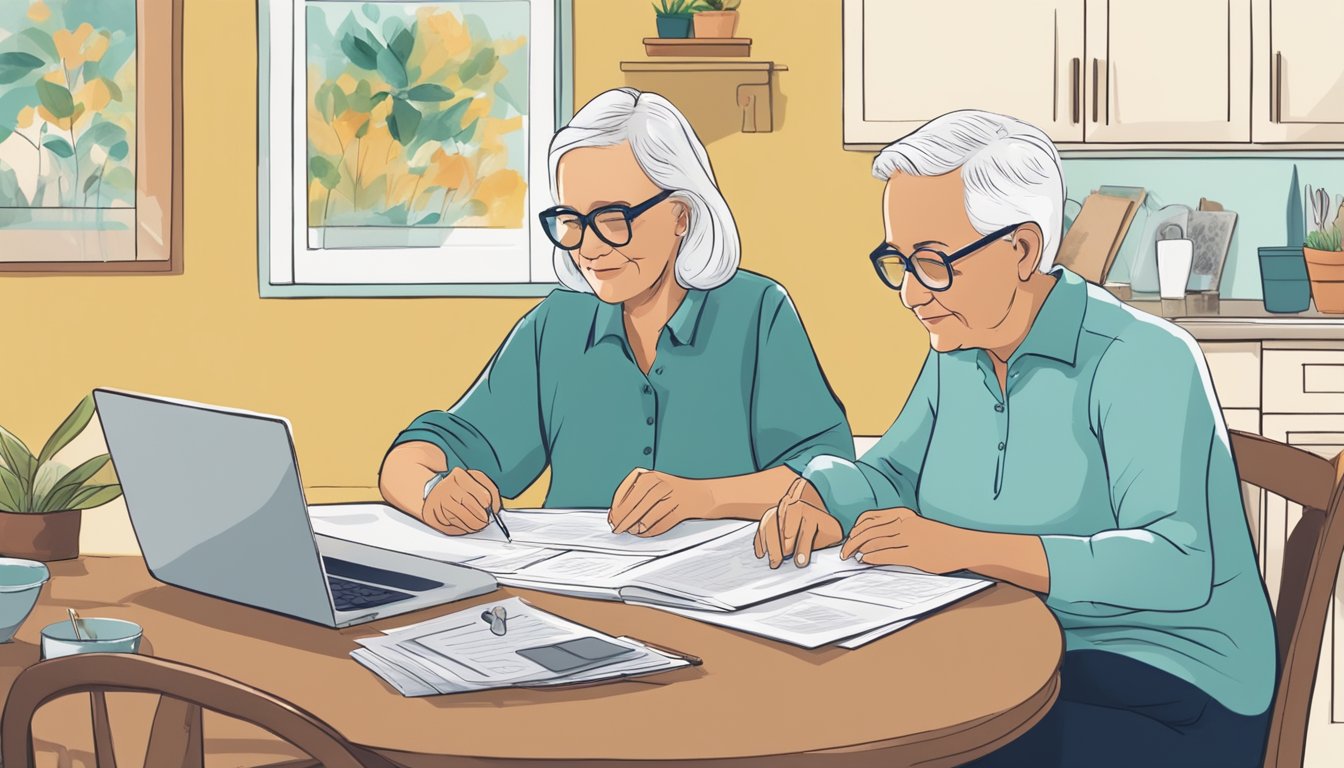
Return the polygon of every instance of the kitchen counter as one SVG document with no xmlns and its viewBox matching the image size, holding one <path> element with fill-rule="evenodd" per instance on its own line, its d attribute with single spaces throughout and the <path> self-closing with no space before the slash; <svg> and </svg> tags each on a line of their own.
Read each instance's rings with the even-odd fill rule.
<svg viewBox="0 0 1344 768">
<path fill-rule="evenodd" d="M 1328 315 L 1312 310 L 1295 314 L 1278 314 L 1266 312 L 1260 300 L 1221 300 L 1217 314 L 1197 315 L 1163 312 L 1163 302 L 1155 300 L 1130 300 L 1129 305 L 1155 315 L 1166 317 L 1188 331 L 1199 341 L 1344 341 L 1344 315 Z"/>
</svg>

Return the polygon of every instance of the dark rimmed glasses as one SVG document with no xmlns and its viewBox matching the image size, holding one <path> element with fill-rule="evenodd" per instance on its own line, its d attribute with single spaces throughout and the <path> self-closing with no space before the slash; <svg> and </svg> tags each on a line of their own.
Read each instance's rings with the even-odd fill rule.
<svg viewBox="0 0 1344 768">
<path fill-rule="evenodd" d="M 632 238 L 632 221 L 672 195 L 673 190 L 664 190 L 638 205 L 613 204 L 605 205 L 583 214 L 570 207 L 558 206 L 544 210 L 539 215 L 543 230 L 554 245 L 564 250 L 573 251 L 581 246 L 587 229 L 591 228 L 598 238 L 615 248 L 628 245 Z"/>
<path fill-rule="evenodd" d="M 910 272 L 922 286 L 932 291 L 941 292 L 949 289 L 952 282 L 952 263 L 970 255 L 1023 226 L 1024 222 L 1003 227 L 964 247 L 948 254 L 936 249 L 922 246 L 916 249 L 908 256 L 884 242 L 871 252 L 870 258 L 878 276 L 887 287 L 900 292 L 904 276 Z"/>
</svg>

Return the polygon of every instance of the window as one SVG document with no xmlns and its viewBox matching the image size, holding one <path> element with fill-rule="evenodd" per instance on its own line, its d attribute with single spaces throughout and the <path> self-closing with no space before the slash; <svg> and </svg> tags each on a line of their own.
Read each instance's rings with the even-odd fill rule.
<svg viewBox="0 0 1344 768">
<path fill-rule="evenodd" d="M 259 274 L 262 296 L 538 295 L 555 286 L 551 246 L 535 224 L 535 213 L 550 205 L 545 153 L 559 118 L 566 118 L 567 85 L 561 83 L 569 21 L 569 3 L 555 0 L 259 0 Z"/>
</svg>

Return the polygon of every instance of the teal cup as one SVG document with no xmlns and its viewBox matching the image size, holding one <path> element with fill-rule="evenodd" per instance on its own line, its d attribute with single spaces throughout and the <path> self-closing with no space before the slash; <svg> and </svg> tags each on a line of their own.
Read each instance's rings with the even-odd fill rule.
<svg viewBox="0 0 1344 768">
<path fill-rule="evenodd" d="M 73 624 L 68 620 L 52 624 L 43 629 L 41 635 L 41 656 L 43 660 L 85 653 L 138 653 L 143 632 L 139 625 L 129 621 L 107 618 L 88 618 L 80 620 L 81 635 L 77 639 Z"/>
<path fill-rule="evenodd" d="M 0 558 L 0 643 L 8 643 L 31 612 L 36 603 L 43 585 L 51 575 L 46 565 L 37 561 L 12 558 Z"/>
<path fill-rule="evenodd" d="M 1296 313 L 1306 311 L 1310 305 L 1310 284 L 1302 247 L 1260 247 L 1258 251 L 1264 304 L 1266 311 L 1273 313 Z"/>
</svg>

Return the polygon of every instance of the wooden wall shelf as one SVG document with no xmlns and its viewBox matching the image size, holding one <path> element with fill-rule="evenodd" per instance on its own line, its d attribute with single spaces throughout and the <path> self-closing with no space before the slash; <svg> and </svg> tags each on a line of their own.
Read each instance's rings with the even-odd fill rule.
<svg viewBox="0 0 1344 768">
<path fill-rule="evenodd" d="M 787 66 L 770 61 L 755 61 L 698 59 L 694 60 L 659 61 L 620 61 L 620 71 L 630 73 L 664 73 L 671 74 L 722 73 L 739 73 L 739 83 L 736 91 L 737 105 L 742 111 L 742 133 L 768 133 L 773 131 L 774 125 L 773 89 L 775 73 L 789 70 Z"/>
</svg>

